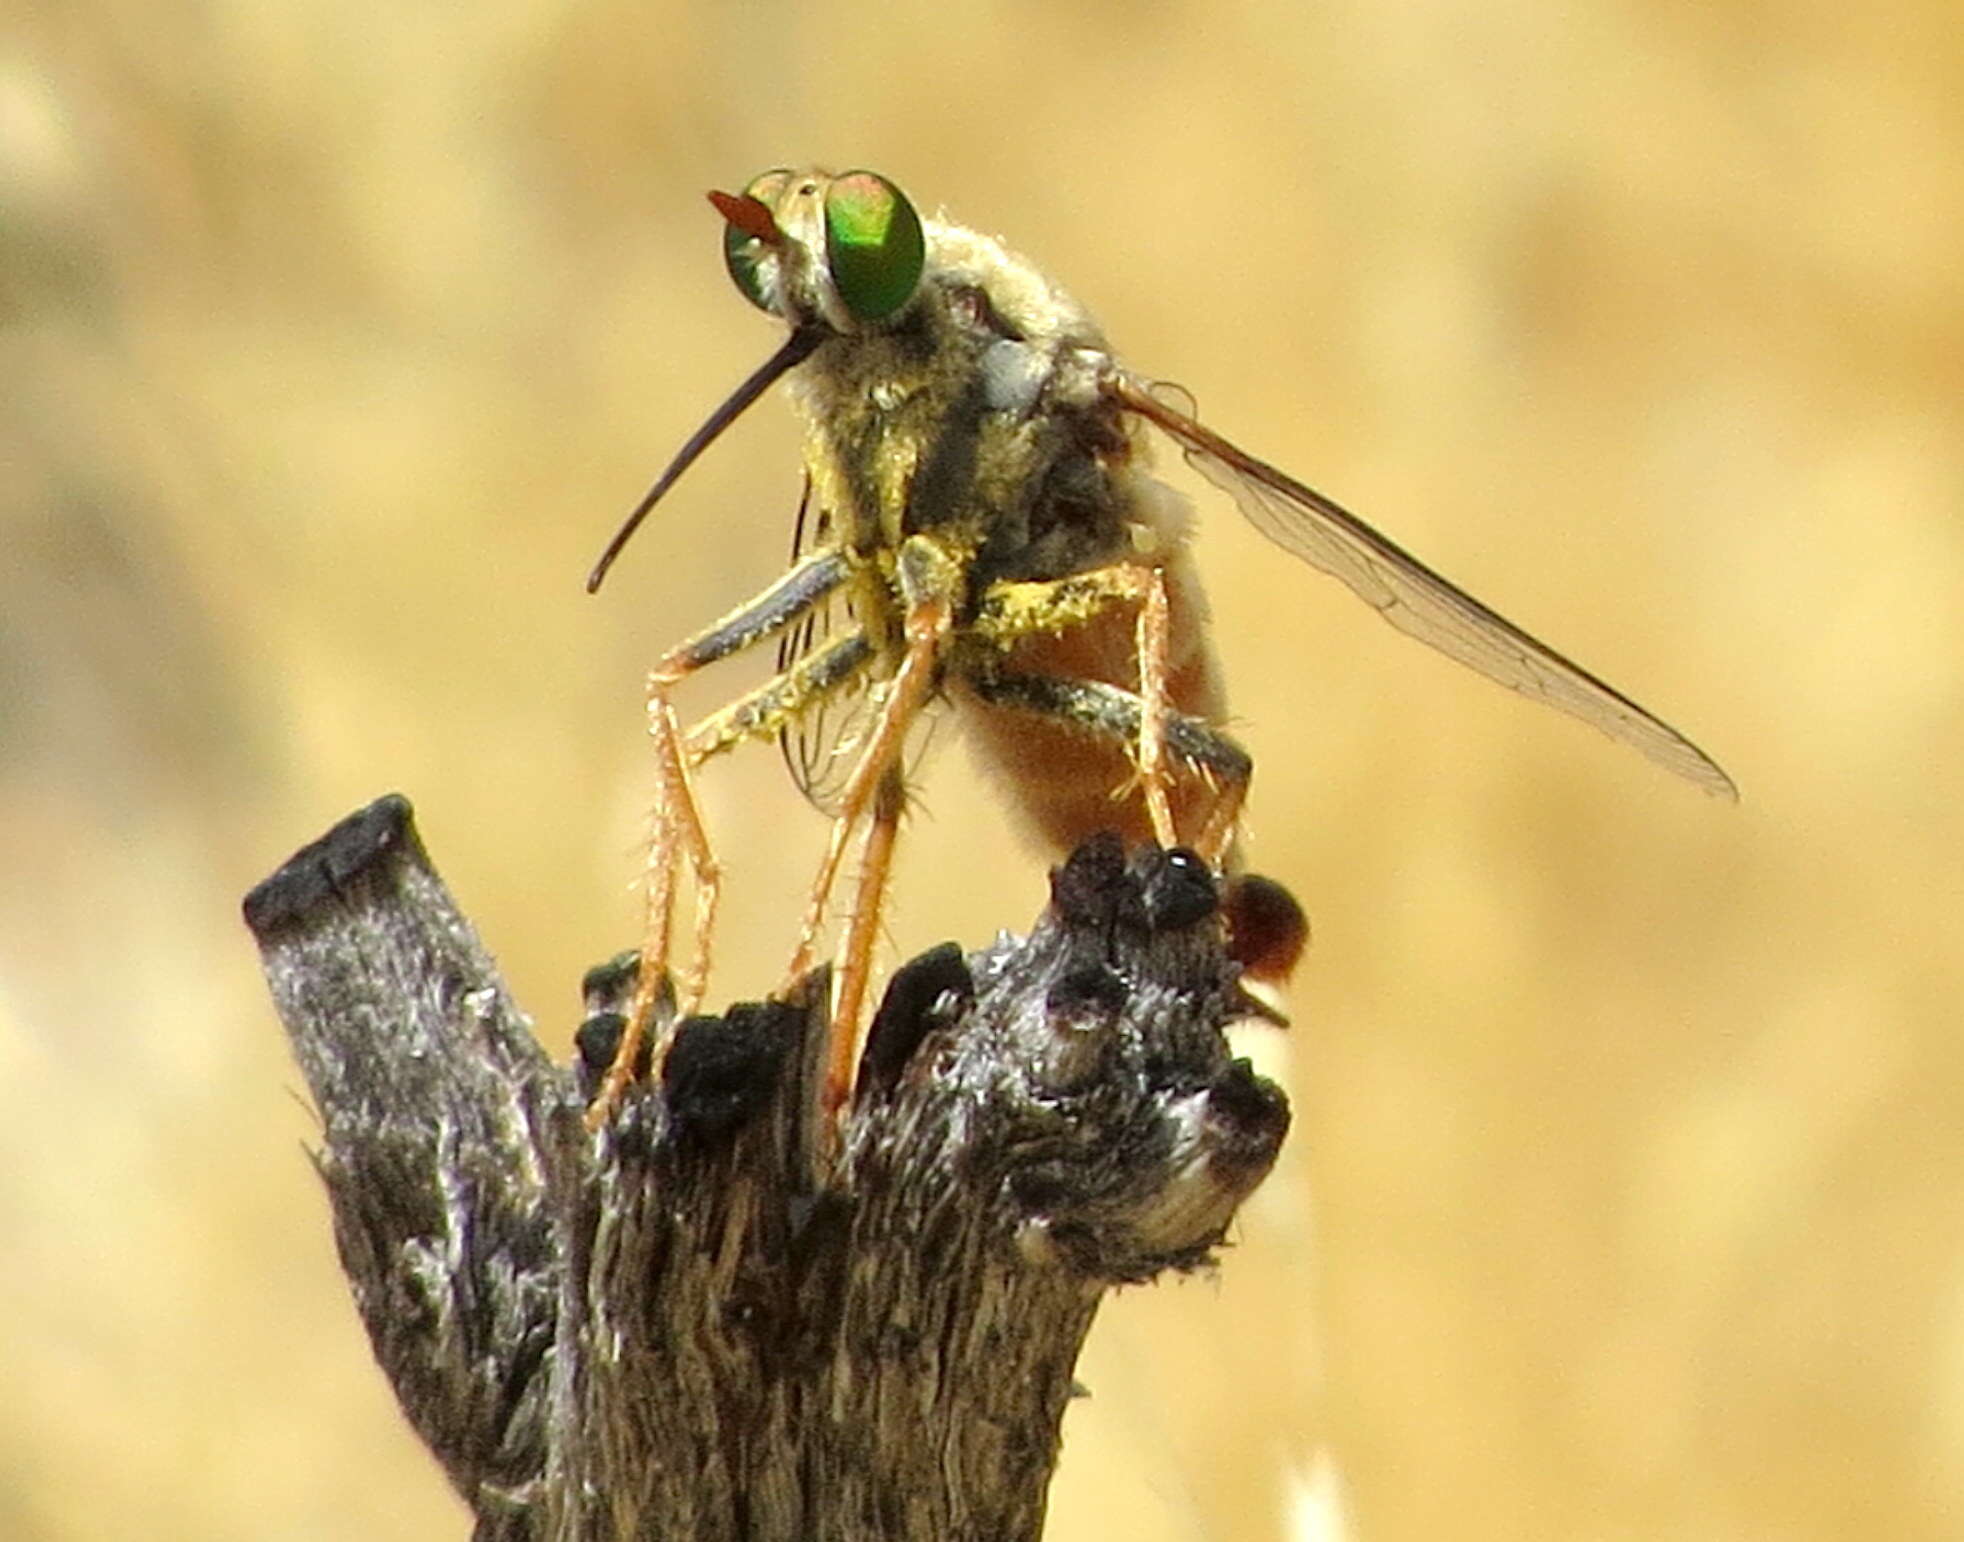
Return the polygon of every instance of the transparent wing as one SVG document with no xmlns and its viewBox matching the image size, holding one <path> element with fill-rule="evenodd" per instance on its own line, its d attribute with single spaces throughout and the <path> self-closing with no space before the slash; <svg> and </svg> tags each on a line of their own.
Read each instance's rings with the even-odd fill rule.
<svg viewBox="0 0 1964 1542">
<path fill-rule="evenodd" d="M 1180 443 L 1190 464 L 1234 498 L 1252 523 L 1279 546 L 1344 583 L 1392 625 L 1512 690 L 1567 712 L 1628 745 L 1710 793 L 1736 799 L 1738 790 L 1724 771 L 1691 741 L 1622 693 L 1473 598 L 1340 505 L 1223 439 L 1193 418 L 1190 400 L 1176 406 L 1166 398 L 1169 391 L 1114 370 L 1103 382 L 1104 391 L 1121 406 L 1147 419 Z"/>
<path fill-rule="evenodd" d="M 839 799 L 854 762 L 853 751 L 862 738 L 873 704 L 867 671 L 860 671 L 848 682 L 816 701 L 779 735 L 780 752 L 795 785 L 813 807 L 830 817 L 838 812 Z M 836 591 L 785 632 L 778 643 L 777 665 L 781 674 L 853 622 L 853 609 L 847 592 Z M 830 543 L 833 535 L 830 511 L 813 509 L 810 480 L 807 476 L 794 530 L 792 562 Z"/>
</svg>

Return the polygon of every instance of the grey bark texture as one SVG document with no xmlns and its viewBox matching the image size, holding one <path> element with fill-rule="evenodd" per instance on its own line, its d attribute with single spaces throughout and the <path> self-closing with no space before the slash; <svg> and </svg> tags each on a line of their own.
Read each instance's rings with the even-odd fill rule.
<svg viewBox="0 0 1964 1542">
<path fill-rule="evenodd" d="M 1282 1094 L 1228 1054 L 1222 1025 L 1254 1010 L 1222 952 L 1216 877 L 1189 854 L 1091 841 L 1052 875 L 1053 900 L 1032 931 L 966 956 L 946 945 L 900 969 L 876 1018 L 842 1128 L 821 1131 L 816 1108 L 825 1029 L 822 978 L 807 982 L 806 1002 L 753 1004 L 670 1027 L 661 1059 L 597 1136 L 581 1120 L 634 980 L 631 956 L 589 974 L 580 1063 L 561 1067 L 542 1050 L 423 851 L 406 800 L 389 796 L 347 819 L 253 891 L 245 905 L 278 1010 L 322 1116 L 319 1153 L 341 1258 L 375 1351 L 411 1422 L 475 1513 L 477 1539 L 989 1539 L 1037 1538 L 1077 1353 L 1105 1289 L 1203 1265 L 1279 1149 L 1289 1118 Z"/>
</svg>

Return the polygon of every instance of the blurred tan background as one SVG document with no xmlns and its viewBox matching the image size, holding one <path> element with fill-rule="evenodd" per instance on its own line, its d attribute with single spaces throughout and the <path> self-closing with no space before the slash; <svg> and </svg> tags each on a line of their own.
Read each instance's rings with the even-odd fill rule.
<svg viewBox="0 0 1964 1542">
<path fill-rule="evenodd" d="M 789 411 L 767 401 L 689 476 L 596 600 L 580 590 L 588 562 L 655 469 L 777 336 L 728 286 L 703 192 L 789 160 L 869 166 L 1035 257 L 1097 311 L 1130 363 L 1193 389 L 1209 422 L 1332 493 L 1701 740 L 1743 786 L 1733 809 L 1398 638 L 1338 589 L 1270 548 L 1204 486 L 1201 548 L 1243 736 L 1256 755 L 1254 854 L 1305 898 L 1317 926 L 1289 1034 L 1255 1046 L 1290 1082 L 1298 1128 L 1217 1278 L 1130 1292 L 1108 1306 L 1089 1347 L 1053 1506 L 1053 1538 L 1327 1538 L 1340 1495 L 1356 1538 L 1934 1538 L 1964 1535 L 1964 865 L 1964 608 L 1964 61 L 1950 5 L 1268 2 L 850 6 L 89 4 L 16 10 L 0 48 L 0 1536 L 234 1539 L 464 1537 L 468 1522 L 395 1413 L 341 1284 L 305 1148 L 312 1127 L 236 913 L 241 892 L 341 814 L 390 788 L 413 797 L 431 850 L 557 1051 L 573 1027 L 579 972 L 634 937 L 633 871 L 651 784 L 639 737 L 639 673 L 659 648 L 751 591 L 783 562 L 798 479 Z M 928 766 L 891 929 L 899 949 L 1026 924 L 1043 895 L 1040 863 L 1008 854 L 997 807 L 947 732 Z M 819 830 L 763 747 L 707 778 L 733 883 L 717 995 L 769 985 Z M 756 675 L 733 663 L 689 699 L 705 708 Z"/>
</svg>

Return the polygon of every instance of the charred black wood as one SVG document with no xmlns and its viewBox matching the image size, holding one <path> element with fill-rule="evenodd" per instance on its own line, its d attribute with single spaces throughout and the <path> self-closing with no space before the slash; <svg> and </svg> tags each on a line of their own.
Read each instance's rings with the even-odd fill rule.
<svg viewBox="0 0 1964 1542">
<path fill-rule="evenodd" d="M 590 1137 L 580 1119 L 634 986 L 632 954 L 590 972 L 572 1064 L 543 1051 L 422 851 L 406 800 L 388 797 L 349 818 L 252 892 L 245 906 L 276 1002 L 323 1120 L 318 1162 L 356 1304 L 407 1416 L 476 1514 L 478 1539 L 1012 1539 L 1038 1536 L 1077 1353 L 1105 1289 L 1207 1264 L 1242 1201 L 1272 1164 L 1289 1121 L 1283 1095 L 1228 1052 L 1223 1025 L 1254 1010 L 1223 950 L 1219 879 L 1188 853 L 1091 841 L 1053 874 L 1053 901 L 1031 932 L 965 956 L 946 945 L 900 969 L 877 1016 L 844 1129 L 820 1139 L 816 1099 L 825 1030 L 822 975 L 794 1001 L 745 1005 L 676 1025 L 607 1128 Z"/>
</svg>

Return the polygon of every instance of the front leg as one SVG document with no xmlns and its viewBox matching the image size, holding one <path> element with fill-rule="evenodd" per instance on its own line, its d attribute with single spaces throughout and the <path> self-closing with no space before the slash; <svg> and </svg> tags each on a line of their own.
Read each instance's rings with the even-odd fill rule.
<svg viewBox="0 0 1964 1542">
<path fill-rule="evenodd" d="M 942 546 L 934 537 L 918 533 L 903 544 L 896 558 L 895 580 L 903 601 L 900 664 L 887 684 L 840 798 L 823 860 L 812 884 L 799 940 L 787 970 L 787 991 L 810 969 L 825 924 L 838 872 L 853 831 L 870 811 L 872 817 L 862 850 L 862 869 L 853 907 L 844 922 L 838 992 L 834 1002 L 824 1103 L 827 1113 L 837 1112 L 849 1096 L 858 1045 L 859 1022 L 884 905 L 894 839 L 905 795 L 900 766 L 908 732 L 938 687 L 944 651 L 955 625 L 966 567 L 965 553 Z"/>
<path fill-rule="evenodd" d="M 831 549 L 806 558 L 755 599 L 664 655 L 647 678 L 648 730 L 654 746 L 657 778 L 654 824 L 644 870 L 646 908 L 638 985 L 615 1058 L 587 1114 L 588 1127 L 597 1129 L 622 1094 L 652 1023 L 668 969 L 674 908 L 685 862 L 696 884 L 696 917 L 690 963 L 672 1020 L 695 1010 L 705 992 L 720 876 L 694 787 L 693 770 L 712 755 L 747 738 L 774 735 L 811 703 L 853 678 L 872 659 L 872 648 L 863 633 L 853 630 L 683 735 L 670 696 L 679 683 L 698 670 L 790 627 L 854 576 L 857 567 L 845 552 Z"/>
</svg>

